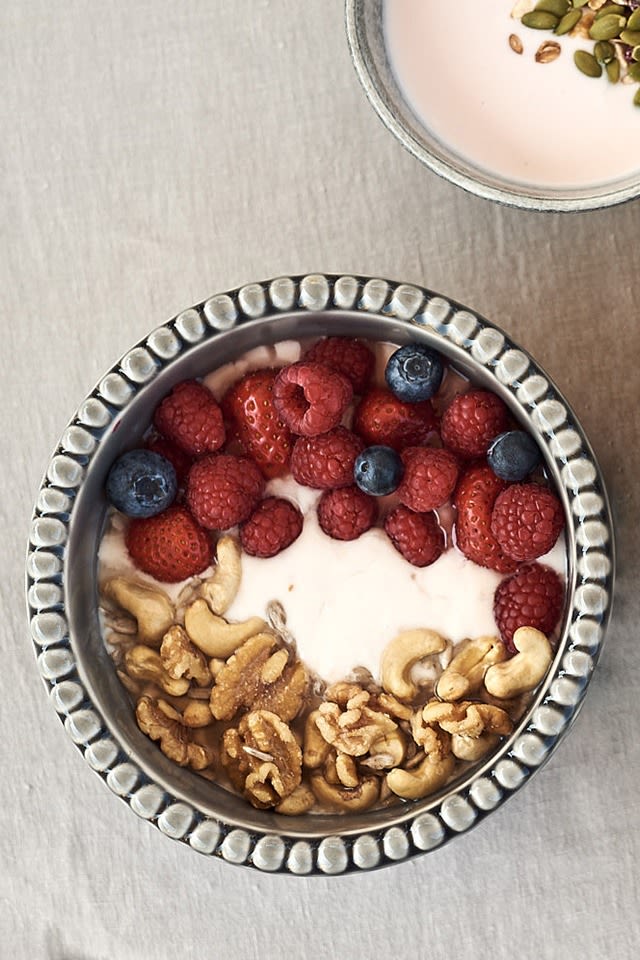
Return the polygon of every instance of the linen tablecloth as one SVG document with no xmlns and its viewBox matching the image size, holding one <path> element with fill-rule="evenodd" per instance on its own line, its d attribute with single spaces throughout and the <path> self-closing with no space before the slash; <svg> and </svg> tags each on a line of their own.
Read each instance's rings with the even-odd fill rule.
<svg viewBox="0 0 640 960">
<path fill-rule="evenodd" d="M 637 535 L 640 462 L 637 421 L 640 342 L 640 202 L 583 216 L 527 213 L 478 200 L 432 175 L 401 149 L 370 109 L 355 77 L 344 36 L 342 0 L 112 0 L 108 3 L 6 0 L 2 6 L 3 120 L 2 390 L 1 711 L 0 956 L 22 960 L 140 960 L 181 957 L 280 958 L 392 957 L 627 960 L 638 944 L 638 738 L 640 666 Z M 24 611 L 24 558 L 31 511 L 47 461 L 69 418 L 105 370 L 151 328 L 215 292 L 274 275 L 317 271 L 358 273 L 419 283 L 451 296 L 501 325 L 545 367 L 573 404 L 597 451 L 613 502 L 620 546 L 616 609 L 605 650 L 576 726 L 543 770 L 515 798 L 466 836 L 423 858 L 371 874 L 302 880 L 266 875 L 197 855 L 139 820 L 93 775 L 62 728 L 38 677 Z"/>
</svg>

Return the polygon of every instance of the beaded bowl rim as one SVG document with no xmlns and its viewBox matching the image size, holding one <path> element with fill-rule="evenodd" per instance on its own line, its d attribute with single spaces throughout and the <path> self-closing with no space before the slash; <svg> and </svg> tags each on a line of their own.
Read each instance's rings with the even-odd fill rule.
<svg viewBox="0 0 640 960">
<path fill-rule="evenodd" d="M 383 0 L 345 0 L 345 29 L 352 63 L 367 99 L 381 121 L 407 151 L 433 172 L 471 194 L 512 207 L 543 212 L 581 212 L 604 208 L 632 201 L 640 196 L 640 170 L 613 180 L 598 182 L 589 187 L 546 187 L 513 180 L 492 173 L 446 145 L 430 132 L 413 110 L 400 90 L 390 68 L 382 37 L 381 12 Z"/>
<path fill-rule="evenodd" d="M 34 510 L 27 554 L 27 611 L 38 667 L 54 708 L 91 768 L 137 815 L 198 852 L 267 872 L 329 876 L 375 869 L 433 851 L 474 826 L 521 788 L 547 761 L 577 716 L 602 647 L 611 613 L 615 560 L 614 535 L 606 489 L 595 456 L 569 404 L 537 363 L 500 328 L 454 300 L 418 285 L 349 274 L 308 274 L 251 283 L 211 297 L 156 328 L 119 359 L 85 399 L 63 433 L 45 473 Z M 262 811 L 217 814 L 215 800 L 202 804 L 160 767 L 164 759 L 156 747 L 158 764 L 146 762 L 105 708 L 104 695 L 87 676 L 86 649 L 90 641 L 101 644 L 95 600 L 79 600 L 71 582 L 79 562 L 91 566 L 91 557 L 83 557 L 73 513 L 80 516 L 91 493 L 92 469 L 126 418 L 175 366 L 242 335 L 253 345 L 284 338 L 273 334 L 285 324 L 290 333 L 304 323 L 306 335 L 355 327 L 365 335 L 398 341 L 423 340 L 438 348 L 453 364 L 498 392 L 537 439 L 566 509 L 568 572 L 564 625 L 553 664 L 518 727 L 495 753 L 432 797 L 364 815 L 311 815 L 303 819 L 268 816 Z M 78 603 L 94 604 L 94 622 L 86 634 L 77 613 Z M 193 774 L 186 775 L 215 790 L 221 790 Z"/>
</svg>

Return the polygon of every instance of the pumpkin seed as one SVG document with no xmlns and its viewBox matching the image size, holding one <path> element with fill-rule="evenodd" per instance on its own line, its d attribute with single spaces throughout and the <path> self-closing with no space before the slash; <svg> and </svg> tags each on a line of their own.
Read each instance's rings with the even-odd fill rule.
<svg viewBox="0 0 640 960">
<path fill-rule="evenodd" d="M 620 4 L 611 3 L 603 7 L 596 13 L 595 18 L 596 20 L 600 19 L 604 16 L 613 14 L 620 15 L 626 15 L 626 8 Z"/>
<path fill-rule="evenodd" d="M 536 3 L 535 10 L 538 11 L 549 12 L 560 18 L 566 13 L 570 6 L 569 0 L 540 0 Z"/>
<path fill-rule="evenodd" d="M 582 16 L 582 12 L 578 9 L 573 8 L 568 11 L 560 20 L 555 30 L 556 35 L 563 35 L 573 30 L 580 20 Z"/>
<path fill-rule="evenodd" d="M 626 18 L 622 16 L 611 14 L 594 21 L 589 31 L 589 36 L 594 40 L 609 40 L 617 38 L 626 25 Z"/>
<path fill-rule="evenodd" d="M 627 44 L 632 47 L 640 44 L 640 30 L 631 31 L 633 30 L 624 29 L 620 34 L 619 38 L 623 43 Z"/>
<path fill-rule="evenodd" d="M 521 21 L 524 26 L 535 29 L 553 29 L 559 24 L 559 17 L 552 13 L 534 10 L 522 16 Z"/>
<path fill-rule="evenodd" d="M 574 53 L 574 60 L 575 64 L 580 71 L 587 76 L 595 78 L 600 77 L 602 73 L 602 68 L 594 56 L 588 52 L 583 50 L 579 50 Z"/>
<path fill-rule="evenodd" d="M 629 65 L 627 75 L 631 77 L 634 82 L 640 82 L 640 63 L 637 62 Z"/>
<path fill-rule="evenodd" d="M 605 64 L 605 68 L 609 81 L 613 83 L 617 83 L 620 78 L 620 64 L 617 59 L 613 59 Z"/>
<path fill-rule="evenodd" d="M 636 92 L 633 101 L 634 105 L 640 107 L 640 87 Z"/>
<path fill-rule="evenodd" d="M 600 64 L 605 64 L 615 58 L 615 47 L 608 41 L 597 41 L 594 48 L 594 55 Z"/>
<path fill-rule="evenodd" d="M 634 30 L 640 30 L 640 8 L 637 8 L 629 17 L 627 21 L 627 29 Z"/>
</svg>

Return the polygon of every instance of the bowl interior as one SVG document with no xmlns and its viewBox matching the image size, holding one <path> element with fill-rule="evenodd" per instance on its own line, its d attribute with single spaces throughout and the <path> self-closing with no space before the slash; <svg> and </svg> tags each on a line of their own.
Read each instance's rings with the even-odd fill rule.
<svg viewBox="0 0 640 960">
<path fill-rule="evenodd" d="M 287 869 L 292 873 L 338 873 L 396 862 L 446 843 L 496 808 L 545 763 L 579 711 L 610 617 L 614 559 L 613 534 L 606 492 L 590 446 L 568 403 L 534 360 L 497 327 L 456 302 L 417 286 L 373 278 L 315 274 L 264 281 L 214 296 L 153 331 L 107 372 L 68 425 L 49 465 L 33 514 L 28 561 L 28 613 L 40 673 L 68 732 L 93 769 L 140 816 L 199 851 L 270 870 Z M 284 816 L 257 810 L 220 787 L 173 764 L 137 727 L 129 697 L 118 678 L 102 638 L 98 613 L 97 552 L 107 515 L 104 484 L 113 459 L 142 439 L 157 404 L 179 380 L 206 375 L 251 348 L 284 340 L 322 335 L 347 335 L 402 344 L 415 340 L 433 346 L 461 373 L 501 395 L 515 418 L 535 436 L 566 514 L 567 578 L 565 613 L 555 659 L 512 735 L 491 755 L 468 768 L 436 795 L 360 814 Z"/>
<path fill-rule="evenodd" d="M 355 68 L 369 100 L 386 126 L 409 151 L 434 172 L 472 193 L 485 198 L 528 209 L 556 211 L 576 211 L 600 208 L 629 200 L 640 195 L 640 173 L 614 181 L 588 187 L 555 189 L 512 181 L 495 175 L 458 154 L 429 131 L 412 110 L 399 87 L 389 61 L 383 35 L 383 16 L 384 0 L 346 0 L 346 15 L 347 35 Z"/>
</svg>

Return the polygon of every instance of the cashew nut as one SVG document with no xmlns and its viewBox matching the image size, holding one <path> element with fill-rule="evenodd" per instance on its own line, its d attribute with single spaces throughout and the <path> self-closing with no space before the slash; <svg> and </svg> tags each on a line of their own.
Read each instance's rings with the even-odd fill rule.
<svg viewBox="0 0 640 960">
<path fill-rule="evenodd" d="M 140 643 L 159 648 L 163 636 L 172 625 L 175 617 L 173 606 L 166 594 L 159 590 L 142 583 L 119 576 L 109 579 L 104 585 L 102 593 L 132 615 L 137 623 L 137 638 Z"/>
<path fill-rule="evenodd" d="M 149 681 L 157 684 L 167 695 L 179 697 L 186 693 L 191 683 L 187 678 L 173 678 L 164 669 L 160 655 L 148 646 L 142 645 L 136 645 L 125 653 L 125 666 L 127 673 L 131 679 Z"/>
<path fill-rule="evenodd" d="M 500 739 L 499 735 L 485 732 L 478 737 L 473 737 L 460 734 L 453 734 L 451 740 L 451 747 L 453 755 L 459 759 L 469 762 L 477 761 L 483 757 L 494 748 L 496 747 Z"/>
<path fill-rule="evenodd" d="M 381 678 L 384 689 L 401 701 L 412 701 L 418 692 L 417 686 L 410 678 L 411 668 L 423 658 L 444 652 L 448 642 L 433 630 L 419 628 L 402 632 L 389 643 L 383 652 L 381 663 Z"/>
<path fill-rule="evenodd" d="M 319 715 L 319 711 L 315 710 L 308 715 L 305 725 L 304 736 L 303 762 L 306 767 L 312 769 L 317 769 L 325 762 L 331 749 L 330 745 L 324 738 L 317 727 L 316 720 Z"/>
<path fill-rule="evenodd" d="M 212 613 L 206 601 L 200 598 L 194 601 L 185 611 L 185 628 L 192 642 L 209 657 L 218 658 L 226 658 L 233 654 L 241 644 L 264 629 L 266 625 L 260 617 L 252 617 L 245 621 L 236 623 L 229 623 L 223 618 Z"/>
<path fill-rule="evenodd" d="M 220 615 L 224 614 L 231 605 L 238 592 L 241 580 L 241 551 L 237 540 L 231 536 L 225 535 L 218 540 L 216 550 L 216 568 L 212 576 L 202 582 L 201 594 L 213 612 Z"/>
<path fill-rule="evenodd" d="M 465 698 L 480 688 L 487 669 L 494 664 L 506 660 L 506 650 L 502 641 L 494 637 L 484 636 L 468 642 L 465 646 L 451 661 L 438 680 L 435 689 L 436 696 L 442 700 L 453 701 Z"/>
<path fill-rule="evenodd" d="M 211 713 L 208 702 L 196 700 L 191 700 L 185 707 L 182 713 L 182 721 L 185 726 L 189 728 L 200 728 L 208 726 L 213 723 L 213 716 Z"/>
<path fill-rule="evenodd" d="M 500 699 L 508 699 L 535 688 L 545 675 L 552 661 L 552 648 L 545 634 L 532 627 L 525 626 L 517 629 L 514 634 L 513 641 L 518 653 L 508 660 L 491 666 L 484 677 L 485 687 L 490 694 Z"/>
<path fill-rule="evenodd" d="M 294 791 L 279 804 L 275 807 L 275 811 L 280 814 L 291 816 L 300 815 L 309 811 L 313 806 L 315 802 L 314 794 L 306 784 L 301 783 Z"/>
<path fill-rule="evenodd" d="M 404 799 L 420 799 L 434 792 L 443 786 L 452 774 L 455 766 L 455 758 L 451 755 L 435 760 L 426 755 L 420 764 L 412 770 L 405 770 L 398 768 L 391 770 L 386 777 L 386 783 L 393 793 Z"/>
<path fill-rule="evenodd" d="M 406 744 L 405 739 L 400 731 L 396 730 L 380 738 L 371 745 L 369 752 L 369 757 L 361 763 L 370 770 L 381 770 L 399 766 L 403 763 L 406 755 Z"/>
<path fill-rule="evenodd" d="M 353 812 L 366 810 L 378 800 L 380 787 L 379 782 L 375 777 L 365 778 L 355 787 L 349 788 L 339 785 L 333 785 L 328 783 L 322 774 L 318 773 L 311 776 L 311 787 L 318 801 L 334 809 Z"/>
</svg>

